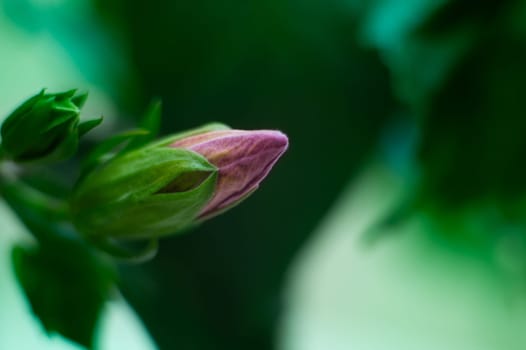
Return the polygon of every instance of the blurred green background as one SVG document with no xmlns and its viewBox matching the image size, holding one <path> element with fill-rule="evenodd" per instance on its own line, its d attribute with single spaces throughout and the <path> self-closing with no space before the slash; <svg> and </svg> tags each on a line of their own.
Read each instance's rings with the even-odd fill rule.
<svg viewBox="0 0 526 350">
<path fill-rule="evenodd" d="M 524 349 L 526 268 L 526 2 L 519 0 L 485 1 L 437 0 L 176 0 L 124 1 L 0 0 L 0 98 L 2 115 L 43 87 L 58 89 L 76 87 L 92 91 L 86 113 L 105 114 L 107 121 L 92 143 L 114 130 L 133 126 L 153 97 L 163 100 L 163 135 L 216 120 L 240 129 L 279 128 L 290 137 L 290 149 L 256 194 L 239 207 L 200 226 L 191 233 L 162 240 L 159 256 L 144 265 L 121 265 L 119 287 L 160 349 L 421 349 L 425 342 L 442 344 L 442 349 Z M 400 265 L 400 270 L 411 271 L 417 263 L 421 269 L 400 279 L 427 288 L 401 291 L 388 282 L 370 285 L 371 289 L 357 294 L 352 286 L 367 286 L 367 280 L 396 275 L 399 258 L 392 264 L 354 267 L 375 256 L 375 249 L 394 249 L 410 235 L 429 238 L 425 247 L 412 243 L 402 249 L 401 258 L 414 255 L 414 260 Z M 422 333 L 409 327 L 398 332 L 388 324 L 405 323 L 413 293 L 418 295 L 423 312 L 414 318 L 417 325 L 426 317 L 451 326 L 465 343 L 447 343 L 438 327 Z M 363 255 L 355 259 L 351 245 L 342 259 L 320 270 L 323 259 L 309 258 L 323 249 L 328 260 L 339 244 L 321 244 L 334 237 L 364 236 Z M 307 307 L 315 301 L 316 289 L 336 292 L 322 296 L 333 301 L 334 314 Z M 374 320 L 362 323 L 354 305 L 370 305 Z M 461 311 L 437 313 L 443 302 L 453 309 L 464 300 L 479 300 Z M 488 275 L 481 283 L 453 276 L 455 271 Z M 355 196 L 348 186 L 354 183 L 362 202 L 348 205 L 346 198 Z M 332 320 L 323 326 L 295 326 L 306 320 Z M 478 345 L 487 332 L 495 332 L 499 340 Z M 376 329 L 390 329 L 397 337 L 383 339 Z M 343 326 L 343 331 L 331 337 L 332 321 Z M 455 299 L 458 283 L 465 283 L 461 298 Z M 446 299 L 434 299 L 432 290 L 450 296 Z M 383 312 L 396 304 L 401 305 L 386 317 Z M 347 288 L 331 282 L 348 280 Z M 357 326 L 366 336 L 354 335 Z M 355 220 L 369 223 L 356 228 Z M 342 223 L 334 229 L 330 220 Z M 475 324 L 467 332 L 464 324 Z"/>
</svg>

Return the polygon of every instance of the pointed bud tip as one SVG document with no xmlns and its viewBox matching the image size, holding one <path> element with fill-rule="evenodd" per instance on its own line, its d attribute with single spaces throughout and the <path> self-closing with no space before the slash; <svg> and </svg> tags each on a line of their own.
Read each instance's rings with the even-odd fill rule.
<svg viewBox="0 0 526 350">
<path fill-rule="evenodd" d="M 259 132 L 266 136 L 272 141 L 272 145 L 278 150 L 279 150 L 279 156 L 280 156 L 288 149 L 289 143 L 288 138 L 283 132 L 276 130 L 261 130 Z M 257 132 L 259 131 L 254 131 Z"/>
<path fill-rule="evenodd" d="M 277 156 L 276 161 L 288 150 L 289 146 L 289 141 L 287 135 L 279 131 L 274 131 L 273 134 L 275 144 L 279 147 L 279 153 Z"/>
<path fill-rule="evenodd" d="M 170 146 L 185 148 L 201 154 L 219 169 L 219 178 L 214 196 L 200 214 L 200 219 L 206 219 L 216 215 L 237 204 L 255 190 L 267 175 L 278 160 L 288 148 L 288 137 L 283 133 L 276 130 L 255 130 L 251 131 L 239 130 L 218 130 L 192 136 L 177 141 Z"/>
</svg>

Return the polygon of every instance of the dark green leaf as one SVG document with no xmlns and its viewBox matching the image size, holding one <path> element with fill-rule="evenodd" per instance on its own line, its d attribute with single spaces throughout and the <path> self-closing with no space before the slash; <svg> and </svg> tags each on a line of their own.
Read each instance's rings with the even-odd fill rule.
<svg viewBox="0 0 526 350">
<path fill-rule="evenodd" d="M 23 289 L 32 309 L 48 333 L 56 332 L 69 339 L 88 348 L 93 348 L 94 334 L 95 328 L 102 309 L 113 287 L 114 273 L 112 268 L 98 260 L 83 244 L 69 239 L 56 237 L 55 239 L 43 241 L 39 246 L 18 246 L 13 249 L 12 256 L 15 272 L 18 280 Z"/>
</svg>

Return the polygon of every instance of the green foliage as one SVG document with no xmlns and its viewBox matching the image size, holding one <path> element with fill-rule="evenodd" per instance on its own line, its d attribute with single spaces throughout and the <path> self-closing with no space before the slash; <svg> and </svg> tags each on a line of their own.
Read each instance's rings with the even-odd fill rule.
<svg viewBox="0 0 526 350">
<path fill-rule="evenodd" d="M 383 52 L 386 63 L 393 75 L 394 86 L 398 95 L 408 106 L 408 111 L 417 121 L 419 128 L 417 161 L 422 171 L 418 191 L 420 200 L 437 204 L 447 211 L 469 206 L 491 198 L 506 203 L 507 210 L 519 203 L 524 196 L 526 168 L 515 163 L 525 156 L 526 143 L 523 136 L 526 132 L 523 102 L 526 98 L 524 61 L 526 60 L 524 15 L 526 7 L 524 2 L 511 0 L 497 2 L 484 1 L 475 5 L 460 1 L 447 1 L 443 5 L 431 0 L 419 2 L 418 8 L 402 0 L 393 2 L 381 0 L 367 6 L 361 15 L 365 18 L 363 29 L 367 42 Z M 389 32 L 390 28 L 405 28 L 393 35 Z M 388 10 L 395 8 L 396 12 L 387 19 Z"/>
<path fill-rule="evenodd" d="M 524 102 L 526 98 L 524 61 L 526 63 L 526 49 L 524 45 L 526 30 L 520 26 L 522 18 L 513 16 L 526 10 L 524 2 L 504 1 L 500 2 L 487 2 L 472 11 L 472 7 L 458 3 L 452 3 L 434 16 L 421 32 L 422 36 L 427 37 L 435 35 L 454 36 L 464 22 L 472 23 L 476 33 L 471 44 L 445 79 L 441 87 L 434 95 L 424 115 L 426 119 L 422 126 L 422 142 L 419 154 L 424 173 L 424 190 L 433 198 L 437 199 L 450 209 L 490 198 L 505 202 L 508 209 L 523 200 L 526 189 L 526 168 L 516 162 L 526 156 L 526 130 Z M 451 29 L 445 32 L 441 29 L 447 26 Z"/>
</svg>

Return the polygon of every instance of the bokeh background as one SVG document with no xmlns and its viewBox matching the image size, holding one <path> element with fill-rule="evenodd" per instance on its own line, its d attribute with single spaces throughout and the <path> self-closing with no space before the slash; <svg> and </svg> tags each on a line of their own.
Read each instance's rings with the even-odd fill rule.
<svg viewBox="0 0 526 350">
<path fill-rule="evenodd" d="M 255 195 L 234 210 L 203 224 L 192 232 L 162 240 L 159 256 L 144 265 L 119 265 L 119 289 L 159 349 L 281 349 L 285 350 L 392 349 L 525 349 L 526 343 L 526 84 L 526 1 L 517 0 L 488 1 L 436 0 L 176 0 L 125 1 L 121 0 L 0 0 L 0 111 L 3 117 L 22 100 L 44 87 L 55 90 L 77 87 L 91 92 L 85 115 L 103 114 L 107 121 L 86 143 L 92 144 L 114 131 L 133 127 L 153 97 L 163 99 L 163 135 L 218 120 L 239 129 L 282 129 L 290 137 L 290 149 Z M 2 232 L 12 229 L 2 222 Z"/>
</svg>

